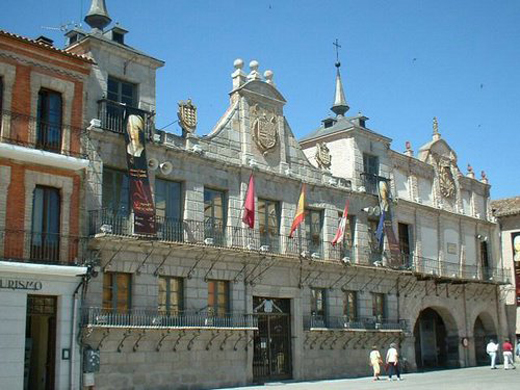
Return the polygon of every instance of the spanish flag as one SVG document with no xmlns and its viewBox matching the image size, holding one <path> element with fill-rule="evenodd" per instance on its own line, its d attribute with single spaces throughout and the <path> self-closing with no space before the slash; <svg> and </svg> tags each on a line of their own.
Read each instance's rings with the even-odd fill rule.
<svg viewBox="0 0 520 390">
<path fill-rule="evenodd" d="M 293 234 L 294 232 L 305 218 L 305 184 L 303 184 L 302 187 L 295 216 L 290 230 L 289 238 L 293 238 Z"/>
</svg>

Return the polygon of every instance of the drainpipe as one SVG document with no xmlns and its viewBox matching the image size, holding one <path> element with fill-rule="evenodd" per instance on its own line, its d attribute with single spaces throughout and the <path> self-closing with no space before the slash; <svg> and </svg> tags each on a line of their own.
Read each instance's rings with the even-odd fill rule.
<svg viewBox="0 0 520 390">
<path fill-rule="evenodd" d="M 84 283 L 84 277 L 81 281 L 77 286 L 72 296 L 73 301 L 72 312 L 72 319 L 70 341 L 70 354 L 69 377 L 69 386 L 70 390 L 75 390 L 74 379 L 75 349 L 76 351 L 76 340 L 75 340 L 77 317 L 77 298 L 78 292 L 80 288 Z"/>
</svg>

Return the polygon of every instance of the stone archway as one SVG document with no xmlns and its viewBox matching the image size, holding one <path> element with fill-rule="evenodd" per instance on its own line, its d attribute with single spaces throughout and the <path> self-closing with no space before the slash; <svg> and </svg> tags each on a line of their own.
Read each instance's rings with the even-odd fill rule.
<svg viewBox="0 0 520 390">
<path fill-rule="evenodd" d="M 482 312 L 484 313 L 479 314 L 475 320 L 473 331 L 475 354 L 475 360 L 477 365 L 487 365 L 489 362 L 489 358 L 486 352 L 486 345 L 489 340 L 494 339 L 497 343 L 497 335 L 493 319 L 488 313 Z"/>
<path fill-rule="evenodd" d="M 416 362 L 418 370 L 423 370 L 455 367 L 459 367 L 459 340 L 458 331 L 455 320 L 452 316 L 446 309 L 434 307 L 428 307 L 420 312 L 414 327 L 415 347 Z"/>
</svg>

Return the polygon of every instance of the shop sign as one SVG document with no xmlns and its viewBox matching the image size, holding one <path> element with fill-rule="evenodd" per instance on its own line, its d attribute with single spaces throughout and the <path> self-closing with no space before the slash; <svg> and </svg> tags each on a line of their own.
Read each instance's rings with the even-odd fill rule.
<svg viewBox="0 0 520 390">
<path fill-rule="evenodd" d="M 41 290 L 43 286 L 42 281 L 24 280 L 10 279 L 0 278 L 0 289 L 23 290 Z"/>
</svg>

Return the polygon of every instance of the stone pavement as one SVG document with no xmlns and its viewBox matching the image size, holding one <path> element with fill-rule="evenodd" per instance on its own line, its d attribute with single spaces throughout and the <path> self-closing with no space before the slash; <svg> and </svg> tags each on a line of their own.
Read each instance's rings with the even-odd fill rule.
<svg viewBox="0 0 520 390">
<path fill-rule="evenodd" d="M 381 381 L 373 382 L 371 377 L 322 381 L 270 383 L 263 386 L 254 386 L 235 388 L 231 390 L 254 390 L 258 389 L 271 390 L 384 390 L 391 389 L 408 390 L 412 389 L 433 390 L 520 390 L 520 368 L 517 362 L 517 370 L 503 370 L 501 366 L 496 370 L 492 370 L 488 367 L 480 367 L 446 370 L 423 373 L 414 373 L 404 374 L 400 382 L 395 381 L 390 382 L 383 376 Z"/>
</svg>

